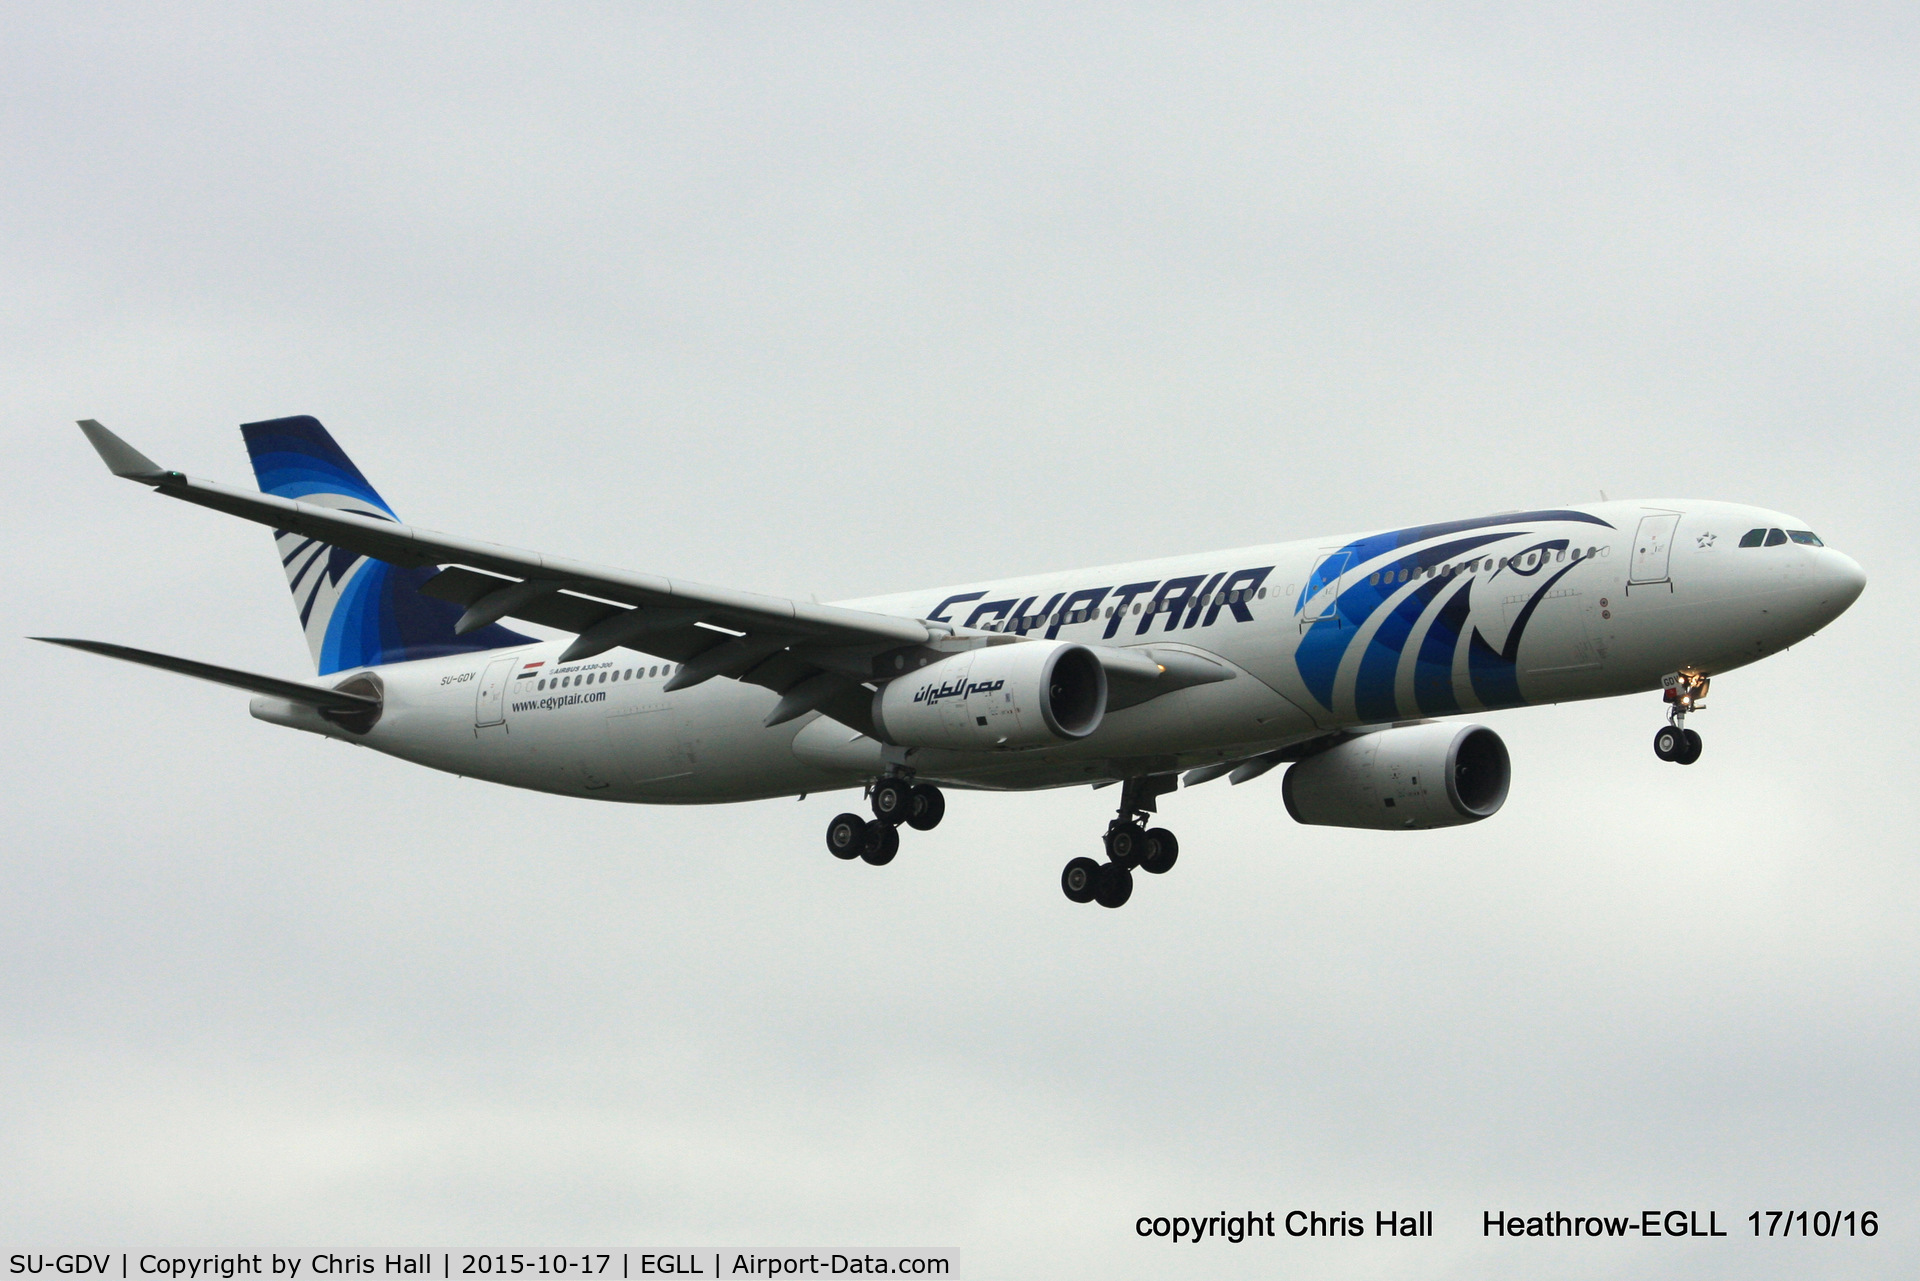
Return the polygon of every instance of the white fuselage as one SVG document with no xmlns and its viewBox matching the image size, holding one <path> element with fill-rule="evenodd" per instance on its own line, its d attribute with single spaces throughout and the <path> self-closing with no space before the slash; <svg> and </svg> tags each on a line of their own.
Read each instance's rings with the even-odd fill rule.
<svg viewBox="0 0 1920 1281">
<path fill-rule="evenodd" d="M 1865 578 L 1843 553 L 1818 545 L 1738 546 L 1749 529 L 1805 528 L 1784 514 L 1721 502 L 1614 502 L 917 591 L 844 603 L 861 609 L 974 629 L 1096 644 L 1184 649 L 1227 665 L 1234 678 L 1177 690 L 1107 714 L 1091 737 L 1055 746 L 1001 751 L 920 751 L 910 757 L 815 713 L 767 729 L 777 695 L 754 684 L 720 678 L 668 694 L 660 660 L 622 649 L 561 666 L 565 641 L 338 673 L 342 682 L 369 673 L 382 688 L 383 710 L 372 730 L 357 735 L 274 698 L 255 698 L 255 715 L 355 742 L 429 767 L 515 786 L 630 803 L 717 803 L 857 786 L 897 763 L 945 784 L 1014 790 L 1104 781 L 1254 755 L 1340 728 L 1647 691 L 1676 671 L 1715 675 L 1781 650 L 1818 630 L 1853 602 Z"/>
</svg>

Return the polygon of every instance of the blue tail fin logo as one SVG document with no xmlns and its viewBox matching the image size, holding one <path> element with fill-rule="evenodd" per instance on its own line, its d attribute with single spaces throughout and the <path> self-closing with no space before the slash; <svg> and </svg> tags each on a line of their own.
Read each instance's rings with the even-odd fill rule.
<svg viewBox="0 0 1920 1281">
<path fill-rule="evenodd" d="M 432 568 L 405 568 L 350 552 L 298 534 L 276 530 L 277 547 L 319 673 L 529 644 L 535 639 L 494 624 L 460 636 L 453 629 L 462 612 L 458 606 L 420 594 L 419 587 L 437 572 Z M 260 489 L 265 493 L 397 523 L 397 516 L 316 418 L 299 416 L 242 425 L 242 431 Z"/>
</svg>

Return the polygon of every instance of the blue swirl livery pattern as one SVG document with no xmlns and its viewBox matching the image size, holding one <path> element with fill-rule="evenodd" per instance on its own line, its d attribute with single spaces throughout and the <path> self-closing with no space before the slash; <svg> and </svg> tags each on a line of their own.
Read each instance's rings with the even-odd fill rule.
<svg viewBox="0 0 1920 1281">
<path fill-rule="evenodd" d="M 458 606 L 420 594 L 418 588 L 438 571 L 430 567 L 406 569 L 285 531 L 276 531 L 277 546 L 319 674 L 328 675 L 342 670 L 528 644 L 534 639 L 495 624 L 458 637 L 453 629 L 462 612 Z M 242 425 L 242 430 L 260 490 L 278 496 L 394 522 L 399 519 L 316 418 L 299 416 Z"/>
<path fill-rule="evenodd" d="M 1573 522 L 1614 529 L 1606 520 L 1577 510 L 1542 510 L 1396 530 L 1365 536 L 1325 555 L 1309 577 L 1294 605 L 1303 630 L 1295 653 L 1296 668 L 1310 695 L 1332 713 L 1341 694 L 1351 699 L 1352 714 L 1363 723 L 1522 705 L 1516 661 L 1521 640 L 1539 604 L 1559 580 L 1579 567 L 1587 552 L 1568 537 L 1534 537 L 1541 524 Z M 1491 621 L 1502 612 L 1502 591 L 1525 597 L 1500 628 Z M 1456 659 L 1464 644 L 1466 689 L 1459 687 Z M 1475 611 L 1475 587 L 1482 588 L 1482 609 Z M 1486 637 L 1487 628 L 1501 637 L 1497 645 Z"/>
</svg>

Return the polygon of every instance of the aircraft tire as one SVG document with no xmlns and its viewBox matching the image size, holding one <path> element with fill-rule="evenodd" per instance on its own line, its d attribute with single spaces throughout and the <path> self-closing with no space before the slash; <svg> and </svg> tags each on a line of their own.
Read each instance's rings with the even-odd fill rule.
<svg viewBox="0 0 1920 1281">
<path fill-rule="evenodd" d="M 883 866 L 892 861 L 899 849 L 900 841 L 898 830 L 891 822 L 876 820 L 865 824 L 865 839 L 858 855 L 871 866 Z"/>
<path fill-rule="evenodd" d="M 929 831 L 938 826 L 944 816 L 945 803 L 942 791 L 937 787 L 925 783 L 911 787 L 906 820 L 908 825 L 917 831 Z"/>
<path fill-rule="evenodd" d="M 1076 857 L 1066 864 L 1061 877 L 1062 891 L 1071 902 L 1084 904 L 1093 900 L 1098 877 L 1102 865 L 1094 859 L 1086 857 Z"/>
<path fill-rule="evenodd" d="M 1151 874 L 1160 875 L 1170 871 L 1177 860 L 1179 849 L 1177 839 L 1169 829 L 1155 828 L 1145 832 L 1145 852 L 1140 862 L 1141 869 Z"/>
<path fill-rule="evenodd" d="M 1680 764 L 1691 765 L 1699 759 L 1703 749 L 1703 743 L 1700 735 L 1695 731 L 1689 729 L 1684 731 L 1682 750 L 1673 758 Z"/>
<path fill-rule="evenodd" d="M 1129 868 L 1140 859 L 1145 843 L 1145 833 L 1136 825 L 1129 823 L 1112 826 L 1103 838 L 1109 859 L 1114 863 Z"/>
<path fill-rule="evenodd" d="M 884 778 L 875 783 L 871 795 L 871 805 L 875 818 L 885 823 L 895 825 L 907 820 L 910 813 L 910 788 L 904 781 L 894 778 Z"/>
<path fill-rule="evenodd" d="M 860 856 L 865 839 L 867 820 L 856 814 L 842 813 L 831 821 L 827 830 L 826 841 L 828 849 L 837 859 L 850 860 Z"/>
<path fill-rule="evenodd" d="M 1116 909 L 1124 905 L 1130 898 L 1133 888 L 1133 878 L 1130 869 L 1121 863 L 1110 863 L 1102 864 L 1096 878 L 1094 898 L 1103 907 Z"/>
<path fill-rule="evenodd" d="M 1659 760 L 1670 762 L 1676 761 L 1685 743 L 1684 732 L 1676 726 L 1668 725 L 1661 728 L 1656 734 L 1654 742 L 1654 753 Z"/>
</svg>

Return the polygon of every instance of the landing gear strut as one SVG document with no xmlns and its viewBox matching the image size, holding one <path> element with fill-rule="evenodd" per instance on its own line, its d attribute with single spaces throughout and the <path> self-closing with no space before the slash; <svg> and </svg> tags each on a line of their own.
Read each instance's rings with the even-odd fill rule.
<svg viewBox="0 0 1920 1281">
<path fill-rule="evenodd" d="M 1681 672 L 1664 678 L 1669 723 L 1657 732 L 1654 742 L 1654 753 L 1660 760 L 1689 765 L 1698 760 L 1702 751 L 1701 735 L 1684 725 L 1687 714 L 1702 707 L 1710 685 L 1710 678 L 1694 673 Z"/>
<path fill-rule="evenodd" d="M 1153 875 L 1163 874 L 1173 867 L 1178 857 L 1178 842 L 1173 833 L 1163 828 L 1147 828 L 1146 823 L 1155 809 L 1155 798 L 1175 786 L 1177 775 L 1169 774 L 1130 779 L 1122 783 L 1122 795 L 1116 818 L 1111 821 L 1103 838 L 1107 856 L 1105 863 L 1084 856 L 1071 860 L 1062 871 L 1062 892 L 1075 903 L 1095 901 L 1108 908 L 1118 908 L 1129 900 L 1134 887 L 1134 867 Z"/>
<path fill-rule="evenodd" d="M 861 859 L 873 866 L 885 865 L 896 856 L 900 843 L 899 827 L 902 823 L 922 832 L 935 828 L 944 816 L 945 804 L 941 789 L 928 784 L 910 784 L 906 779 L 890 776 L 875 781 L 868 790 L 869 802 L 874 816 L 870 821 L 850 812 L 837 815 L 828 826 L 826 840 L 829 851 L 842 860 Z"/>
</svg>

